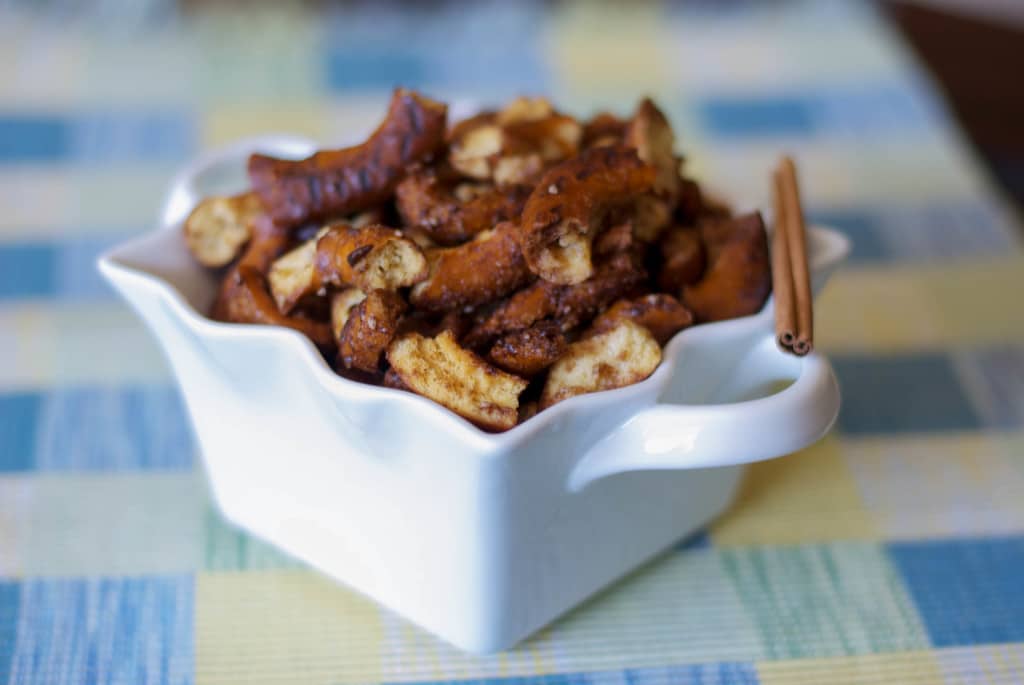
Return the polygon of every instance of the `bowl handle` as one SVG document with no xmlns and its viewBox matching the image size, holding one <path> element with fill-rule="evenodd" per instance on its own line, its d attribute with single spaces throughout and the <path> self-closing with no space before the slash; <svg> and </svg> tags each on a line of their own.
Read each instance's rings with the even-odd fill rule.
<svg viewBox="0 0 1024 685">
<path fill-rule="evenodd" d="M 161 225 L 165 227 L 175 225 L 186 218 L 196 204 L 202 197 L 215 192 L 239 192 L 241 188 L 224 187 L 238 185 L 225 182 L 244 179 L 247 157 L 255 151 L 287 158 L 302 158 L 312 153 L 316 147 L 314 141 L 303 137 L 284 135 L 268 135 L 242 139 L 204 153 L 194 162 L 183 169 L 174 176 L 165 197 L 160 214 Z"/>
<path fill-rule="evenodd" d="M 787 454 L 812 444 L 827 432 L 837 417 L 840 401 L 838 384 L 826 358 L 814 352 L 799 360 L 774 349 L 774 339 L 767 338 L 759 345 L 762 352 L 755 365 L 764 378 L 792 383 L 775 394 L 753 400 L 723 404 L 684 405 L 680 404 L 656 404 L 638 414 L 593 447 L 570 473 L 567 488 L 575 493 L 595 480 L 618 473 L 641 470 L 694 469 L 735 465 L 763 460 Z"/>
</svg>

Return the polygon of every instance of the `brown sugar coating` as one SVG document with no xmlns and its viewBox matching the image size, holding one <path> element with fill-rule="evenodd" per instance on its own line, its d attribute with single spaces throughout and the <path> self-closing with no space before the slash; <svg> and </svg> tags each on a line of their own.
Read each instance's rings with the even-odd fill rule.
<svg viewBox="0 0 1024 685">
<path fill-rule="evenodd" d="M 356 212 L 381 204 L 391 196 L 407 165 L 432 155 L 443 146 L 447 113 L 446 106 L 405 89 L 395 89 L 387 115 L 375 132 L 361 145 L 338 150 L 325 150 L 299 161 L 279 159 L 259 154 L 250 155 L 248 166 L 249 179 L 276 223 L 287 226 L 297 226 L 311 219 L 323 219 Z"/>
<path fill-rule="evenodd" d="M 593 272 L 591 257 L 592 240 L 602 228 L 601 223 L 608 211 L 632 200 L 638 195 L 650 190 L 655 180 L 655 169 L 641 162 L 635 151 L 621 146 L 608 146 L 589 149 L 546 172 L 526 202 L 521 221 L 521 242 L 524 256 L 531 270 L 545 280 L 560 284 L 577 284 L 589 278 Z"/>
</svg>

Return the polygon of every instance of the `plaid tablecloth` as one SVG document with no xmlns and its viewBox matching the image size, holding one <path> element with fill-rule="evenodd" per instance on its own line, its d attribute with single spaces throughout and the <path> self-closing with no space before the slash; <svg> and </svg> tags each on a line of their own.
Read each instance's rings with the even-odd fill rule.
<svg viewBox="0 0 1024 685">
<path fill-rule="evenodd" d="M 1024 682 L 1024 258 L 1015 220 L 980 170 L 928 79 L 884 23 L 864 4 L 829 2 L 616 7 L 593 4 L 434 4 L 420 10 L 383 5 L 319 11 L 215 4 L 183 15 L 161 3 L 94 3 L 89 13 L 59 1 L 32 12 L 8 4 L 0 13 L 0 683 L 352 683 L 461 681 L 516 684 Z M 626 110 L 644 92 L 656 96 L 672 116 L 693 171 L 747 206 L 766 201 L 768 169 L 782 150 L 798 156 L 811 215 L 845 231 L 855 242 L 852 260 L 818 303 L 818 337 L 841 379 L 845 404 L 834 433 L 803 453 L 750 467 L 736 505 L 706 531 L 510 652 L 486 658 L 464 656 L 375 605 L 231 528 L 211 505 L 179 395 L 155 343 L 99 279 L 92 262 L 102 248 L 152 227 L 165 184 L 174 168 L 202 149 L 257 132 L 284 129 L 331 141 L 378 118 L 395 82 L 419 86 L 435 96 L 501 100 L 520 92 L 545 92 L 581 115 L 601 106 Z"/>
</svg>

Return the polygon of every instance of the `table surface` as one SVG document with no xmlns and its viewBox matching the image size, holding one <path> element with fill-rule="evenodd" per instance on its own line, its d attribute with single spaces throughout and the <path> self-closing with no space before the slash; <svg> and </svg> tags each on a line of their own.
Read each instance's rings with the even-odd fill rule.
<svg viewBox="0 0 1024 685">
<path fill-rule="evenodd" d="M 625 12 L 601 5 L 503 3 L 327 11 L 219 6 L 179 13 L 152 2 L 80 15 L 63 2 L 38 15 L 5 6 L 0 22 L 0 683 L 360 683 L 470 680 L 479 684 L 1024 682 L 1024 258 L 1014 219 L 977 164 L 929 80 L 888 26 L 863 3 L 700 4 L 680 10 L 645 3 Z M 500 100 L 519 92 L 547 92 L 572 112 L 628 108 L 643 92 L 656 96 L 674 120 L 691 171 L 747 206 L 766 201 L 768 169 L 783 150 L 799 158 L 810 215 L 845 231 L 855 241 L 852 259 L 818 302 L 818 340 L 834 362 L 845 396 L 833 434 L 799 454 L 749 467 L 736 505 L 705 531 L 508 653 L 483 658 L 464 656 L 397 617 L 231 528 L 212 506 L 180 398 L 153 339 L 98 278 L 92 262 L 104 247 L 152 228 L 165 184 L 174 169 L 200 150 L 260 131 L 287 130 L 330 141 L 377 119 L 394 82 L 416 85 L 437 96 Z"/>
</svg>

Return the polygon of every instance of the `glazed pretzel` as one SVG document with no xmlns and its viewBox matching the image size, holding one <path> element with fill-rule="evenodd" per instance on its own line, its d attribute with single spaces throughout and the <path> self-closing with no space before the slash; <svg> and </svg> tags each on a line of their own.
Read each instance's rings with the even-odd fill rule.
<svg viewBox="0 0 1024 685">
<path fill-rule="evenodd" d="M 485 346 L 496 337 L 509 332 L 527 328 L 546 318 L 552 318 L 563 331 L 569 331 L 590 320 L 607 305 L 618 298 L 629 295 L 643 284 L 647 276 L 634 253 L 617 253 L 600 264 L 591 278 L 577 285 L 564 286 L 540 280 L 517 292 L 501 303 L 483 317 L 466 336 L 465 343 L 473 347 Z"/>
<path fill-rule="evenodd" d="M 481 188 L 471 188 L 467 185 L 451 187 L 443 181 L 435 170 L 420 170 L 408 176 L 397 186 L 395 196 L 396 206 L 404 225 L 419 228 L 434 241 L 442 245 L 453 245 L 463 242 L 503 221 L 518 219 L 530 190 L 528 186 L 516 185 L 500 188 L 485 186 Z M 460 191 L 469 196 L 465 199 L 459 199 Z"/>
<path fill-rule="evenodd" d="M 771 290 L 771 271 L 766 232 L 760 213 L 752 213 L 732 219 L 706 221 L 701 226 L 701 235 L 707 250 L 707 269 L 702 279 L 693 285 L 683 286 L 682 302 L 692 310 L 698 322 L 709 322 L 749 315 L 760 311 Z"/>
<path fill-rule="evenodd" d="M 518 238 L 518 226 L 506 221 L 492 229 L 479 234 L 471 241 L 456 247 L 434 249 L 427 254 L 430 264 L 429 276 L 413 287 L 409 299 L 414 306 L 429 311 L 445 311 L 480 305 L 504 296 L 526 283 L 532 277 L 521 254 Z"/>
<path fill-rule="evenodd" d="M 554 109 L 546 99 L 518 98 L 503 108 L 455 124 L 446 134 L 446 106 L 401 88 L 395 91 L 385 120 L 364 144 L 347 149 L 323 151 L 297 162 L 253 155 L 248 162 L 252 191 L 207 199 L 199 203 L 182 226 L 185 243 L 199 264 L 226 269 L 211 315 L 221 321 L 285 326 L 309 336 L 342 377 L 425 395 L 486 430 L 504 430 L 569 397 L 628 385 L 648 377 L 662 360 L 660 346 L 691 324 L 750 314 L 760 309 L 771 287 L 766 239 L 759 214 L 736 217 L 681 174 L 682 158 L 674 152 L 675 135 L 665 115 L 649 100 L 643 100 L 627 120 L 603 112 L 584 124 Z"/>
<path fill-rule="evenodd" d="M 335 224 L 330 226 L 318 240 L 315 248 L 314 265 L 317 282 L 335 286 L 355 286 L 366 292 L 377 289 L 392 290 L 413 285 L 428 277 L 427 260 L 418 245 L 398 231 L 378 224 L 355 228 L 346 224 Z"/>
<path fill-rule="evenodd" d="M 205 198 L 190 213 L 183 226 L 186 245 L 196 260 L 204 266 L 214 268 L 226 266 L 237 258 L 251 238 L 252 230 L 249 223 L 264 211 L 258 195 L 252 192 L 247 192 L 230 197 L 216 196 Z"/>
<path fill-rule="evenodd" d="M 666 231 L 659 243 L 659 256 L 661 264 L 658 280 L 658 287 L 665 292 L 681 295 L 683 286 L 695 283 L 702 276 L 705 266 L 705 248 L 698 229 L 677 226 Z"/>
<path fill-rule="evenodd" d="M 447 112 L 446 106 L 405 89 L 395 89 L 387 115 L 375 132 L 363 144 L 345 149 L 320 151 L 305 159 L 297 161 L 279 159 L 259 154 L 250 155 L 247 170 L 252 186 L 275 221 L 284 226 L 297 226 L 311 219 L 318 220 L 357 212 L 387 201 L 403 175 L 406 166 L 436 153 L 443 146 Z"/>
<path fill-rule="evenodd" d="M 373 290 L 348 312 L 338 340 L 338 363 L 345 368 L 358 370 L 369 373 L 379 373 L 382 356 L 397 332 L 400 321 L 407 308 L 405 300 L 395 292 L 383 290 Z"/>
<path fill-rule="evenodd" d="M 561 284 L 577 284 L 589 278 L 593 272 L 591 248 L 595 236 L 602 228 L 601 223 L 610 210 L 630 202 L 653 187 L 656 174 L 655 169 L 641 162 L 634 150 L 620 146 L 607 146 L 589 149 L 546 172 L 526 203 L 520 225 L 523 254 L 531 270 L 545 280 Z"/>
<path fill-rule="evenodd" d="M 567 338 L 559 325 L 553 321 L 542 321 L 528 328 L 513 331 L 499 338 L 490 349 L 487 357 L 498 367 L 522 377 L 533 377 L 546 369 L 563 355 L 567 346 Z"/>
<path fill-rule="evenodd" d="M 574 156 L 579 150 L 583 136 L 582 126 L 574 119 L 558 112 L 543 98 L 517 98 L 500 111 L 483 113 L 455 126 L 449 135 L 450 149 L 448 159 L 451 166 L 467 177 L 492 181 L 497 185 L 533 184 L 549 164 Z"/>
<path fill-rule="evenodd" d="M 633 321 L 650 331 L 659 345 L 663 345 L 679 331 L 691 325 L 694 320 L 693 314 L 675 298 L 665 293 L 654 293 L 631 299 L 620 299 L 594 319 L 589 330 L 585 333 L 585 337 L 606 332 L 616 327 L 623 320 Z"/>
</svg>

